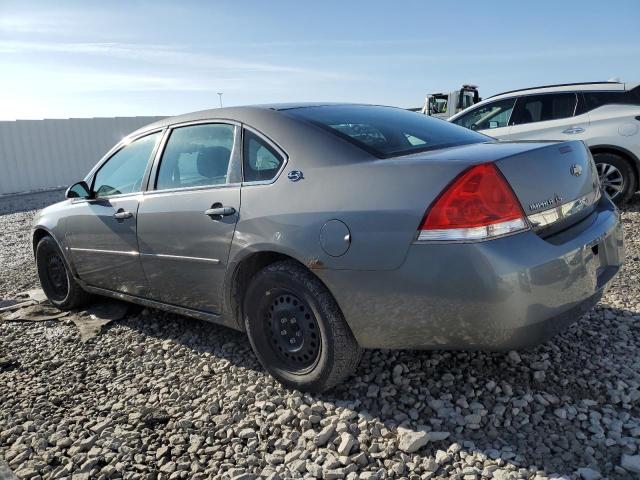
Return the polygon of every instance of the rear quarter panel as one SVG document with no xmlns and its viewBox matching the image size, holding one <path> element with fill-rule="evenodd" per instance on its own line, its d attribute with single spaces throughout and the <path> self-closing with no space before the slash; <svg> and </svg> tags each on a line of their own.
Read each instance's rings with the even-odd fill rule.
<svg viewBox="0 0 640 480">
<path fill-rule="evenodd" d="M 409 162 L 398 162 L 391 160 L 372 160 L 364 155 L 347 158 L 341 164 L 314 166 L 309 154 L 303 159 L 291 154 L 287 168 L 274 184 L 243 186 L 241 196 L 241 212 L 230 257 L 236 259 L 256 251 L 274 251 L 286 254 L 313 268 L 372 270 L 394 269 L 402 263 L 427 207 L 442 188 L 464 165 L 439 165 L 427 170 Z M 351 245 L 347 252 L 338 258 L 324 252 L 320 244 L 320 230 L 326 222 L 335 219 L 342 220 L 351 232 Z M 304 178 L 296 183 L 288 180 L 285 174 L 291 170 L 303 170 Z"/>
<path fill-rule="evenodd" d="M 389 270 L 397 268 L 402 264 L 427 209 L 449 182 L 470 165 L 495 160 L 533 149 L 532 144 L 505 144 L 490 142 L 389 159 L 377 159 L 328 133 L 319 130 L 289 143 L 278 142 L 289 155 L 288 163 L 280 177 L 271 185 L 247 185 L 242 187 L 240 216 L 230 254 L 230 263 L 235 264 L 250 254 L 259 251 L 274 251 L 288 255 L 313 268 L 364 270 Z M 344 255 L 336 257 L 326 254 L 320 244 L 320 231 L 326 221 L 339 219 L 349 227 L 352 245 Z M 292 170 L 301 170 L 305 178 L 296 182 L 288 181 L 286 173 Z"/>
<path fill-rule="evenodd" d="M 589 134 L 585 141 L 589 147 L 593 147 L 603 145 L 611 145 L 621 147 L 629 151 L 638 158 L 640 158 L 640 121 L 635 117 L 640 116 L 640 106 L 626 105 L 606 105 L 589 112 L 590 122 L 590 127 Z"/>
</svg>

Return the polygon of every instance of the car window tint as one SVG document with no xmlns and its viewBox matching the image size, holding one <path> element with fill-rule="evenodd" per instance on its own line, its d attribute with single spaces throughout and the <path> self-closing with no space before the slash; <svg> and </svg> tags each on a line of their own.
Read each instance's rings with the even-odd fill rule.
<svg viewBox="0 0 640 480">
<path fill-rule="evenodd" d="M 559 119 L 565 118 L 573 116 L 576 108 L 577 96 L 573 93 L 534 95 L 520 97 L 518 111 L 512 123 L 516 125 L 521 124 Z"/>
<path fill-rule="evenodd" d="M 219 185 L 227 183 L 229 166 L 234 139 L 234 126 L 225 124 L 206 124 L 175 128 L 171 133 L 163 153 L 157 177 L 156 190 L 178 188 Z"/>
<path fill-rule="evenodd" d="M 382 146 L 388 141 L 382 132 L 371 125 L 362 123 L 337 123 L 329 125 L 332 128 L 350 137 L 371 147 Z"/>
<path fill-rule="evenodd" d="M 640 105 L 640 98 L 634 90 L 626 92 L 609 92 L 605 91 L 597 92 L 584 92 L 584 96 L 588 111 L 605 105 L 614 104 L 623 105 L 627 104 L 636 105 Z"/>
<path fill-rule="evenodd" d="M 97 197 L 101 197 L 138 192 L 141 190 L 142 182 L 148 162 L 157 142 L 161 136 L 161 131 L 141 138 L 134 141 L 121 149 L 110 158 L 98 171 L 95 176 L 92 189 Z"/>
<path fill-rule="evenodd" d="M 473 130 L 481 130 L 504 127 L 508 125 L 516 101 L 515 97 L 485 104 L 467 113 L 452 121 L 452 122 Z"/>
<path fill-rule="evenodd" d="M 487 137 L 459 127 L 450 123 L 422 114 L 398 108 L 379 106 L 357 105 L 323 105 L 288 109 L 280 111 L 286 115 L 309 122 L 343 139 L 380 158 L 386 158 L 453 146 L 488 141 Z"/>
<path fill-rule="evenodd" d="M 245 182 L 260 181 L 265 181 L 273 179 L 276 175 L 285 159 L 272 147 L 260 137 L 246 129 L 244 133 L 243 158 L 243 173 Z"/>
</svg>

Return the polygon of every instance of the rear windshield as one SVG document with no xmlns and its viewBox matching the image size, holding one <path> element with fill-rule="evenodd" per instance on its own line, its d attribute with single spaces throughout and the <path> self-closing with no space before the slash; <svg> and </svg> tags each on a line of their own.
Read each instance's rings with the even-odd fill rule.
<svg viewBox="0 0 640 480">
<path fill-rule="evenodd" d="M 459 126 L 415 112 L 392 107 L 349 105 L 319 106 L 295 108 L 282 111 L 287 115 L 306 120 L 358 146 L 364 150 L 380 158 L 386 158 L 465 144 L 484 142 L 490 140 L 488 137 Z"/>
</svg>

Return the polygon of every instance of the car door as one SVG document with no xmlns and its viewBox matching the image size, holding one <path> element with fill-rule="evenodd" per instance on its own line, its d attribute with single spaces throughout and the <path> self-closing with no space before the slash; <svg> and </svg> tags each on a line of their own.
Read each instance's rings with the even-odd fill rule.
<svg viewBox="0 0 640 480">
<path fill-rule="evenodd" d="M 573 92 L 564 92 L 536 95 L 529 95 L 520 97 L 512 117 L 510 134 L 512 140 L 585 140 L 589 126 L 589 115 L 585 113 L 576 115 L 578 104 L 578 96 Z"/>
<path fill-rule="evenodd" d="M 486 103 L 478 106 L 468 112 L 451 121 L 459 125 L 485 134 L 501 140 L 508 140 L 510 133 L 510 119 L 516 103 L 516 97 Z"/>
<path fill-rule="evenodd" d="M 138 240 L 143 268 L 149 283 L 149 298 L 166 303 L 216 314 L 221 312 L 222 290 L 228 256 L 240 209 L 241 161 L 239 127 L 225 121 L 172 127 L 168 132 L 163 150 L 158 156 L 151 174 L 150 185 L 138 210 Z"/>
<path fill-rule="evenodd" d="M 136 139 L 120 148 L 102 164 L 92 176 L 91 185 L 92 198 L 80 198 L 72 200 L 66 222 L 66 240 L 73 265 L 79 277 L 89 285 L 139 296 L 145 295 L 147 291 L 147 283 L 141 265 L 137 240 L 137 216 L 142 187 L 150 167 L 150 161 L 163 132 L 155 132 Z"/>
</svg>

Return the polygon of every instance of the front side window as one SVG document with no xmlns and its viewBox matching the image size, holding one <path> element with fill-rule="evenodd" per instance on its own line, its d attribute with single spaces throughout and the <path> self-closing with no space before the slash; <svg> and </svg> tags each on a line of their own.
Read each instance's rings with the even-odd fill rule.
<svg viewBox="0 0 640 480">
<path fill-rule="evenodd" d="M 156 184 L 156 190 L 180 188 L 210 186 L 225 184 L 228 180 L 230 162 L 234 140 L 234 126 L 226 124 L 204 124 L 176 128 L 172 130 L 163 153 L 158 172 Z"/>
<path fill-rule="evenodd" d="M 508 125 L 516 100 L 515 98 L 501 100 L 483 105 L 451 121 L 459 125 L 474 130 L 481 130 L 506 127 Z"/>
<path fill-rule="evenodd" d="M 281 111 L 286 115 L 309 122 L 343 139 L 380 158 L 387 158 L 454 146 L 489 141 L 487 137 L 433 117 L 393 107 L 354 105 L 329 105 L 325 106 L 301 107 Z"/>
<path fill-rule="evenodd" d="M 243 173 L 245 182 L 266 181 L 273 179 L 277 174 L 281 166 L 284 162 L 284 158 L 270 145 L 260 137 L 249 130 L 244 130 L 243 160 Z"/>
<path fill-rule="evenodd" d="M 152 153 L 161 136 L 161 131 L 138 139 L 125 146 L 112 156 L 97 172 L 94 179 L 92 190 L 97 197 L 106 197 L 114 195 L 140 192 L 145 171 Z"/>
<path fill-rule="evenodd" d="M 516 125 L 536 122 L 553 120 L 565 118 L 573 116 L 576 109 L 577 96 L 573 93 L 564 93 L 560 94 L 553 94 L 525 96 L 520 98 L 518 111 L 512 123 Z"/>
</svg>

